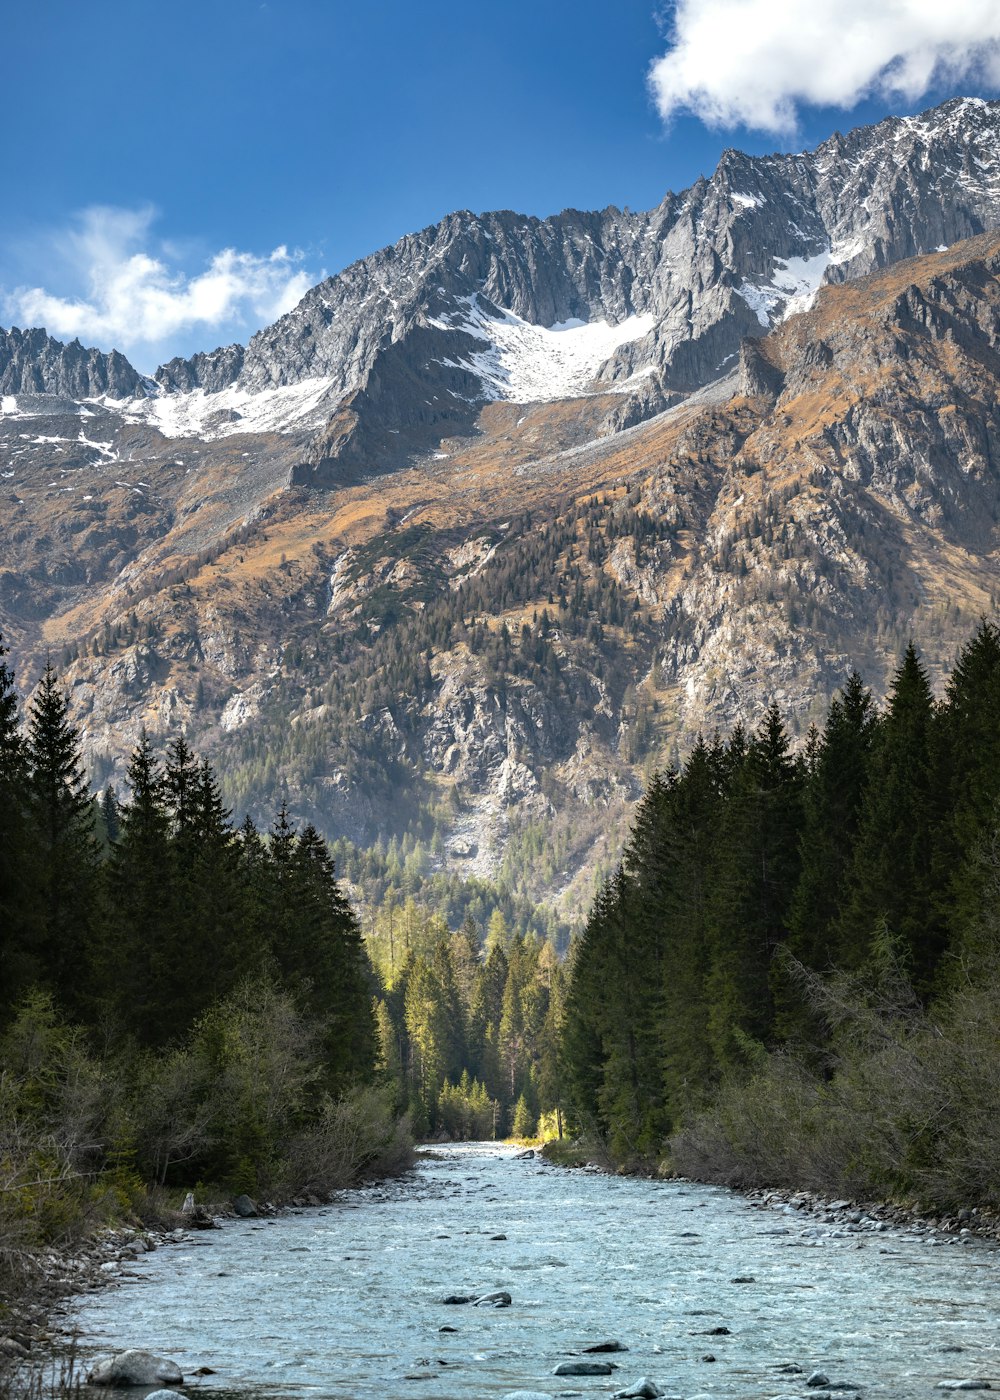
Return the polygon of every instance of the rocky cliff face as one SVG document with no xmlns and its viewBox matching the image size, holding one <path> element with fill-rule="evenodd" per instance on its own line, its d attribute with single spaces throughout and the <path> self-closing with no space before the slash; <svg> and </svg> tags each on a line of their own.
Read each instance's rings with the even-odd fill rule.
<svg viewBox="0 0 1000 1400">
<path fill-rule="evenodd" d="M 568 211 L 543 221 L 503 211 L 481 216 L 460 212 L 362 261 L 313 289 L 293 311 L 252 339 L 241 362 L 234 357 L 224 366 L 236 387 L 258 392 L 323 377 L 334 401 L 393 374 L 439 393 L 438 415 L 459 415 L 469 397 L 538 401 L 599 386 L 623 386 L 633 374 L 657 375 L 667 390 L 689 392 L 728 372 L 744 337 L 762 334 L 788 314 L 807 305 L 820 284 L 854 277 L 994 228 L 1000 221 L 1000 104 L 957 99 L 918 118 L 896 118 L 826 142 L 810 154 L 753 158 L 729 150 L 712 176 L 645 213 Z M 582 336 L 572 322 L 617 329 L 618 334 Z M 465 367 L 474 382 L 454 383 L 440 370 Z M 403 394 L 410 414 L 421 403 L 416 386 Z M 546 343 L 530 331 L 566 326 Z M 200 363 L 191 362 L 189 383 L 204 383 Z M 169 380 L 180 387 L 186 375 L 175 369 Z M 224 373 L 211 380 L 211 388 L 223 387 Z"/>
<path fill-rule="evenodd" d="M 362 841 L 406 828 L 433 839 L 463 869 L 570 892 L 624 819 L 648 769 L 682 750 L 697 731 L 756 719 L 771 696 L 805 729 L 855 663 L 878 689 L 912 633 L 937 677 L 977 617 L 995 609 L 1000 507 L 1000 234 L 954 240 L 1000 224 L 998 105 L 954 102 L 933 113 L 833 139 L 811 155 L 753 160 L 728 152 L 714 176 L 648 214 L 457 215 L 315 288 L 292 313 L 250 343 L 162 367 L 153 396 L 113 358 L 82 351 L 88 374 L 60 379 L 80 356 L 37 332 L 9 334 L 0 426 L 0 624 L 28 682 L 48 651 L 62 661 L 97 776 L 119 775 L 142 726 L 163 735 L 183 729 L 223 770 L 231 802 L 265 817 L 279 782 L 299 813 Z"/>
<path fill-rule="evenodd" d="M 77 339 L 66 345 L 50 337 L 42 329 L 20 330 L 16 327 L 8 331 L 0 330 L 0 395 L 57 395 L 71 400 L 106 396 L 119 400 L 146 394 L 146 382 L 119 352 L 103 353 L 95 349 L 85 349 Z"/>
</svg>

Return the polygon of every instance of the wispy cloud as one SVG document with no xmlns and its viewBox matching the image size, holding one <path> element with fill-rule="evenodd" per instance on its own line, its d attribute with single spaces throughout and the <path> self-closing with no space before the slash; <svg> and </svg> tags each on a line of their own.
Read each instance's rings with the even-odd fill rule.
<svg viewBox="0 0 1000 1400">
<path fill-rule="evenodd" d="M 118 348 L 128 354 L 172 351 L 183 333 L 204 332 L 205 348 L 212 348 L 220 333 L 249 333 L 292 308 L 316 279 L 303 267 L 303 255 L 281 246 L 264 256 L 227 248 L 213 254 L 193 273 L 179 266 L 177 252 L 153 237 L 157 210 L 149 206 L 137 210 L 95 205 L 80 212 L 71 228 L 54 239 L 60 256 L 52 261 L 64 268 L 68 283 L 80 289 L 69 295 L 40 286 L 20 286 L 5 297 L 7 316 L 23 326 L 42 326 L 59 338 L 77 338 L 105 349 Z"/>
<path fill-rule="evenodd" d="M 912 102 L 942 84 L 973 81 L 990 88 L 1000 86 L 1000 6 L 993 0 L 790 0 L 678 0 L 674 7 L 670 49 L 650 67 L 650 85 L 664 120 L 686 110 L 715 127 L 743 126 L 784 135 L 795 130 L 800 105 L 826 105 L 849 109 L 868 96 L 901 97 Z"/>
</svg>

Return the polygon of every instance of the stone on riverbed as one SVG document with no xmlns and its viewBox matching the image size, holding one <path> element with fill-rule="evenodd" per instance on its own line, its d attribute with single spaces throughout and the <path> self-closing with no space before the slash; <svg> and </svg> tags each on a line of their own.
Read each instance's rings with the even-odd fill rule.
<svg viewBox="0 0 1000 1400">
<path fill-rule="evenodd" d="M 503 1290 L 482 1294 L 451 1294 L 446 1296 L 441 1300 L 444 1305 L 461 1305 L 470 1304 L 476 1307 L 488 1307 L 501 1308 L 511 1306 L 512 1300 L 510 1293 Z"/>
<path fill-rule="evenodd" d="M 627 1346 L 616 1340 L 610 1340 L 581 1348 L 581 1354 L 608 1353 L 617 1353 L 626 1352 L 629 1350 Z"/>
<path fill-rule="evenodd" d="M 88 1384 L 117 1387 L 154 1385 L 158 1383 L 183 1384 L 183 1373 L 172 1360 L 158 1357 L 142 1349 L 129 1349 L 97 1364 L 86 1377 Z"/>
<path fill-rule="evenodd" d="M 255 1204 L 249 1196 L 245 1194 L 240 1194 L 233 1199 L 232 1206 L 235 1214 L 241 1218 L 250 1218 L 257 1217 L 259 1213 Z"/>
<path fill-rule="evenodd" d="M 613 1363 L 588 1361 L 565 1361 L 554 1368 L 553 1374 L 557 1376 L 586 1376 L 609 1375 L 616 1369 Z"/>
<path fill-rule="evenodd" d="M 664 1393 L 652 1380 L 646 1377 L 642 1377 L 631 1386 L 615 1393 L 614 1400 L 660 1400 Z"/>
</svg>

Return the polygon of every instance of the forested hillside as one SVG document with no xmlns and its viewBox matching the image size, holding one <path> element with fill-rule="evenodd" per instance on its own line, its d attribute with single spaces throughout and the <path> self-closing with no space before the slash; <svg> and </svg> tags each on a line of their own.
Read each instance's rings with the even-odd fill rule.
<svg viewBox="0 0 1000 1400">
<path fill-rule="evenodd" d="M 283 803 L 264 833 L 248 818 L 235 827 L 211 768 L 178 736 L 158 755 L 145 733 L 132 756 L 125 793 L 90 791 L 65 693 L 51 665 L 45 669 L 23 721 L 11 671 L 0 646 L 0 1248 L 0 1285 L 6 1286 L 31 1254 L 110 1219 L 154 1213 L 178 1190 L 264 1194 L 330 1190 L 371 1169 L 389 1170 L 409 1160 L 410 1128 L 454 1138 L 534 1133 L 542 1114 L 559 1123 L 557 1039 L 564 974 L 554 943 L 539 936 L 531 906 L 484 883 L 441 882 L 432 904 L 418 904 L 398 852 L 361 854 L 340 843 L 354 876 L 373 890 L 367 937 L 337 881 L 331 849 L 310 824 L 296 829 Z"/>
<path fill-rule="evenodd" d="M 907 647 L 881 711 L 856 672 L 830 705 L 825 723 L 793 754 L 780 706 L 773 704 L 758 729 L 698 741 L 684 764 L 651 780 L 621 864 L 597 897 L 576 953 L 564 1037 L 566 1072 L 577 1116 L 616 1160 L 636 1165 L 666 1160 L 681 1173 L 730 1182 L 778 1184 L 852 1194 L 915 1196 L 939 1207 L 1000 1202 L 995 1166 L 1000 1108 L 995 1072 L 1000 1008 L 1000 629 L 985 620 L 957 658 L 942 700 L 936 703 L 916 648 Z"/>
</svg>

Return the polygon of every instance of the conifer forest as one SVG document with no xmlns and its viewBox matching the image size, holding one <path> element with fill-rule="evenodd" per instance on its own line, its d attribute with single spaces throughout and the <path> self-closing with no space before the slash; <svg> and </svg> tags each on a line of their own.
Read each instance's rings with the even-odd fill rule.
<svg viewBox="0 0 1000 1400">
<path fill-rule="evenodd" d="M 804 744 L 794 749 L 777 704 L 756 728 L 700 738 L 682 763 L 651 778 L 620 865 L 600 889 L 581 934 L 563 951 L 512 901 L 485 887 L 396 901 L 384 869 L 353 856 L 354 878 L 381 871 L 380 903 L 365 930 L 338 880 L 330 848 L 312 825 L 297 826 L 282 803 L 266 832 L 226 810 L 212 769 L 178 737 L 158 754 L 144 735 L 130 762 L 127 792 L 91 792 L 57 673 L 47 667 L 23 716 L 9 667 L 0 662 L 1 1143 L 5 1248 L 40 1246 L 97 1218 L 150 1208 L 151 1195 L 203 1183 L 230 1193 L 323 1189 L 407 1162 L 411 1138 L 575 1137 L 608 1165 L 715 1180 L 921 1200 L 944 1209 L 969 1200 L 995 1205 L 1000 1092 L 994 1075 L 1000 979 L 1000 629 L 985 620 L 963 648 L 938 701 L 914 645 L 907 647 L 882 707 L 854 672 Z"/>
</svg>

